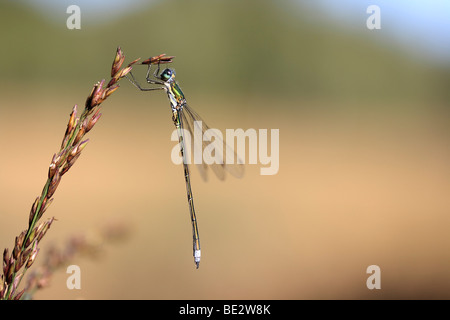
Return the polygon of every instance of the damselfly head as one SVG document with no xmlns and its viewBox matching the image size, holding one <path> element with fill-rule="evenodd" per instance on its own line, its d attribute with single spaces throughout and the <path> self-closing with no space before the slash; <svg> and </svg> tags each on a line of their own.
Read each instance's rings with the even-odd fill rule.
<svg viewBox="0 0 450 320">
<path fill-rule="evenodd" d="M 176 74 L 174 70 L 172 69 L 167 68 L 165 69 L 164 69 L 160 76 L 161 80 L 165 81 L 169 81 L 174 79 Z"/>
</svg>

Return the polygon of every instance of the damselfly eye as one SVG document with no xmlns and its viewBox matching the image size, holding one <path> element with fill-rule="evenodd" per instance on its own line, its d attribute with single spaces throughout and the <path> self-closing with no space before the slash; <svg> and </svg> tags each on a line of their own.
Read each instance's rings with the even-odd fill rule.
<svg viewBox="0 0 450 320">
<path fill-rule="evenodd" d="M 165 69 L 161 74 L 161 78 L 163 81 L 167 81 L 171 79 L 171 78 L 175 76 L 175 71 L 171 69 Z"/>
</svg>

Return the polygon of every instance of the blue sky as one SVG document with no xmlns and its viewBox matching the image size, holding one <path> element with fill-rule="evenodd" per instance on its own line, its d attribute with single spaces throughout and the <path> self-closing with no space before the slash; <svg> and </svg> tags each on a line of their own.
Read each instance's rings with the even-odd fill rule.
<svg viewBox="0 0 450 320">
<path fill-rule="evenodd" d="M 361 31 L 361 28 L 365 28 L 365 22 L 368 16 L 366 12 L 367 7 L 374 4 L 379 6 L 381 11 L 381 24 L 384 36 L 391 41 L 426 58 L 450 64 L 450 0 L 290 0 L 300 4 L 315 7 L 323 16 L 349 30 Z M 70 4 L 76 4 L 83 8 L 89 8 L 86 12 L 95 17 L 97 21 L 101 18 L 110 19 L 150 5 L 158 0 L 41 0 L 22 2 L 32 6 L 42 13 L 47 14 L 57 11 L 64 11 Z M 272 0 L 281 4 L 284 2 L 277 0 Z"/>
<path fill-rule="evenodd" d="M 381 13 L 381 25 L 384 34 L 408 49 L 421 51 L 430 58 L 450 62 L 450 0 L 338 0 L 314 0 L 316 1 L 295 0 L 296 2 L 303 3 L 317 7 L 331 18 L 348 28 L 357 29 L 364 25 L 366 20 L 369 15 L 366 12 L 367 7 L 371 5 L 379 5 Z"/>
</svg>

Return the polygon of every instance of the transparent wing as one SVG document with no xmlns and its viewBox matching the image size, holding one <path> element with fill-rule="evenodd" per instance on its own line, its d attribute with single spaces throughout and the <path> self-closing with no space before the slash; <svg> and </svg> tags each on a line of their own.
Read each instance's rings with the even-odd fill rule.
<svg viewBox="0 0 450 320">
<path fill-rule="evenodd" d="M 201 157 L 202 164 L 196 164 L 200 172 L 200 174 L 205 181 L 207 180 L 207 167 L 210 167 L 217 177 L 221 180 L 225 179 L 225 171 L 227 171 L 234 176 L 239 178 L 243 176 L 244 172 L 244 165 L 234 150 L 234 149 L 224 142 L 222 135 L 220 131 L 211 130 L 202 118 L 191 108 L 186 103 L 181 114 L 185 127 L 190 133 L 193 140 L 198 142 L 193 144 L 194 161 L 195 159 L 195 154 Z"/>
<path fill-rule="evenodd" d="M 189 117 L 190 121 L 186 115 L 186 111 L 182 111 L 184 112 L 181 112 L 181 116 L 184 128 L 188 130 L 191 136 L 192 142 L 195 137 L 194 136 L 194 124 L 195 122 Z M 207 165 L 206 163 L 202 161 L 203 162 L 199 164 L 197 163 L 196 165 L 203 180 L 206 181 L 207 179 Z M 188 159 L 192 159 L 192 150 L 189 155 L 188 153 L 187 155 Z M 198 127 L 197 125 L 197 130 L 202 130 Z M 200 152 L 202 152 L 203 148 L 200 148 Z M 195 143 L 194 145 L 194 149 L 196 147 Z M 188 148 L 189 151 L 192 148 Z M 202 137 L 199 138 L 202 139 Z"/>
</svg>

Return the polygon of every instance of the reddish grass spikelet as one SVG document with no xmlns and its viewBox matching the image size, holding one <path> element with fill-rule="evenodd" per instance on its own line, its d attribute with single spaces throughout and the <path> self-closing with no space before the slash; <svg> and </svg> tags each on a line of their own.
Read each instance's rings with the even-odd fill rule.
<svg viewBox="0 0 450 320">
<path fill-rule="evenodd" d="M 40 197 L 37 197 L 31 208 L 29 218 L 29 226 L 31 226 L 33 220 L 36 214 L 37 207 L 40 199 Z"/>
<path fill-rule="evenodd" d="M 95 125 L 102 115 L 100 112 L 101 109 L 99 107 L 96 112 L 94 114 L 90 119 L 87 124 L 86 129 L 85 128 L 86 133 L 90 131 L 94 126 Z"/>
<path fill-rule="evenodd" d="M 8 259 L 9 249 L 7 248 L 5 248 L 3 254 L 3 271 L 6 275 L 8 268 L 9 264 L 9 257 Z"/>
<path fill-rule="evenodd" d="M 120 47 L 118 47 L 116 53 L 116 55 L 113 62 L 111 70 L 111 77 L 115 77 L 113 76 L 118 72 L 122 65 L 124 61 L 125 57 Z"/>
<path fill-rule="evenodd" d="M 86 101 L 85 106 L 88 111 L 92 110 L 95 106 L 99 105 L 103 100 L 101 100 L 102 93 L 103 91 L 103 86 L 105 81 L 104 79 L 95 84 L 91 92 Z"/>
<path fill-rule="evenodd" d="M 79 130 L 74 140 L 73 139 L 72 145 L 75 145 L 82 139 L 86 132 L 87 120 L 86 118 L 81 125 Z"/>
<path fill-rule="evenodd" d="M 127 65 L 127 67 L 130 67 L 139 61 L 141 58 L 138 58 L 134 60 Z"/>
<path fill-rule="evenodd" d="M 59 171 L 56 171 L 55 175 L 52 178 L 50 184 L 48 188 L 47 194 L 46 198 L 51 198 L 55 192 L 61 180 L 61 176 L 62 177 Z"/>
<path fill-rule="evenodd" d="M 135 60 L 128 64 L 126 68 L 119 70 L 121 68 L 117 68 L 116 64 L 114 62 L 111 71 L 111 79 L 108 84 L 107 87 L 111 87 L 117 83 L 120 79 L 124 77 L 131 71 L 133 63 L 134 64 L 141 59 L 139 58 Z M 124 55 L 123 58 L 120 62 L 120 67 L 123 63 Z"/>
<path fill-rule="evenodd" d="M 38 253 L 40 249 L 37 246 L 37 241 L 36 241 L 33 246 L 33 249 L 31 254 L 27 261 L 26 266 L 27 269 L 31 267 L 35 260 Z"/>
<path fill-rule="evenodd" d="M 71 111 L 70 117 L 67 128 L 67 131 L 70 132 L 75 128 L 75 121 L 77 113 L 77 106 L 76 104 L 73 108 L 72 113 Z"/>
<path fill-rule="evenodd" d="M 67 142 L 70 138 L 76 127 L 79 119 L 76 117 L 77 113 L 77 105 L 75 105 L 72 110 L 67 127 L 61 146 L 63 149 Z"/>
<path fill-rule="evenodd" d="M 110 96 L 111 94 L 119 88 L 119 84 L 115 84 L 111 86 L 106 88 L 104 91 L 102 96 L 103 100 Z"/>
<path fill-rule="evenodd" d="M 164 64 L 173 62 L 173 60 L 172 59 L 176 57 L 174 56 L 166 56 L 166 54 L 160 54 L 160 55 L 152 57 L 149 58 L 141 62 L 141 64 Z"/>
<path fill-rule="evenodd" d="M 21 290 L 18 294 L 14 296 L 13 300 L 20 300 L 25 292 L 25 289 Z"/>
<path fill-rule="evenodd" d="M 37 238 L 36 240 L 38 244 L 40 241 L 46 233 L 55 219 L 53 217 L 47 220 L 47 221 L 43 223 L 43 226 L 39 233 L 37 234 Z"/>
</svg>

